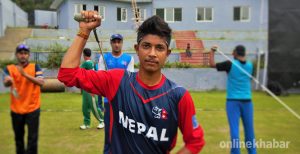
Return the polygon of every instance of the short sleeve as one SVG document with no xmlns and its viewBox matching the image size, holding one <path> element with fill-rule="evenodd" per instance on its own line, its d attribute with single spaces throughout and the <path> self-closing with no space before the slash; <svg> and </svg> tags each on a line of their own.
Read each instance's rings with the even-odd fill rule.
<svg viewBox="0 0 300 154">
<path fill-rule="evenodd" d="M 36 64 L 35 67 L 35 77 L 44 77 L 43 74 L 42 70 L 40 66 L 41 65 Z"/>
<path fill-rule="evenodd" d="M 231 68 L 232 63 L 229 61 L 226 61 L 222 62 L 216 64 L 216 69 L 219 71 L 224 71 L 229 72 Z"/>
</svg>

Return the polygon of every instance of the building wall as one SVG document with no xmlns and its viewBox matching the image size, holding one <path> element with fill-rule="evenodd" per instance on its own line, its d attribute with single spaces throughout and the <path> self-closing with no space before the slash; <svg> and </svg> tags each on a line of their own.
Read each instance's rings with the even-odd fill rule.
<svg viewBox="0 0 300 154">
<path fill-rule="evenodd" d="M 9 0 L 0 0 L 0 36 L 3 36 L 6 28 L 7 26 L 14 27 L 27 27 L 28 25 L 28 16 L 26 12 L 25 12 L 21 9 L 14 3 Z"/>
<path fill-rule="evenodd" d="M 71 18 L 74 14 L 75 8 L 75 4 L 86 4 L 86 9 L 88 10 L 92 10 L 94 9 L 94 5 L 104 6 L 105 8 L 105 18 L 102 22 L 100 27 L 106 29 L 110 30 L 117 29 L 121 30 L 130 29 L 134 29 L 134 23 L 132 19 L 133 15 L 132 9 L 131 7 L 131 3 L 125 2 L 117 2 L 107 1 L 91 0 L 87 1 L 75 0 L 68 0 L 70 1 L 65 1 L 60 7 L 59 11 L 58 16 L 62 16 L 64 17 L 59 17 L 59 28 L 66 28 L 77 29 L 78 27 L 78 22 L 77 22 Z M 127 10 L 127 22 L 125 22 L 117 21 L 117 8 L 119 7 L 126 8 Z M 147 10 L 147 15 L 151 15 L 152 13 L 152 8 L 150 3 L 142 3 L 144 4 L 139 4 L 139 7 L 144 8 Z M 67 19 L 66 14 L 70 15 Z M 64 13 L 63 15 L 62 13 L 62 9 Z M 60 20 L 63 18 L 65 20 Z"/>
<path fill-rule="evenodd" d="M 138 3 L 137 6 L 143 8 L 147 10 L 146 16 L 149 17 L 155 14 L 155 8 L 182 8 L 182 22 L 168 22 L 172 29 L 177 30 L 220 30 L 224 31 L 237 30 L 259 30 L 261 25 L 265 30 L 267 27 L 267 18 L 268 0 L 262 0 L 264 4 L 263 5 L 264 8 L 262 21 L 261 23 L 260 13 L 261 1 L 237 0 L 223 0 L 220 4 L 220 0 L 153 0 L 153 3 Z M 100 0 L 88 0 L 84 1 L 80 0 L 67 0 L 60 8 L 60 10 L 64 10 L 65 14 L 57 14 L 63 16 L 66 14 L 73 16 L 74 12 L 74 4 L 87 4 L 87 10 L 93 10 L 93 5 L 100 5 L 105 6 L 105 15 L 106 19 L 102 23 L 102 28 L 107 29 L 134 29 L 134 22 L 130 19 L 134 16 L 132 14 L 131 3 L 125 2 L 121 2 Z M 233 21 L 233 6 L 249 6 L 251 10 L 250 12 L 251 16 L 249 22 L 241 22 Z M 196 11 L 197 7 L 211 7 L 214 9 L 213 18 L 213 22 L 196 22 Z M 127 8 L 127 22 L 123 22 L 117 21 L 117 7 L 123 7 Z M 69 17 L 68 20 L 62 20 L 59 24 L 61 28 L 78 28 L 76 21 Z"/>
<path fill-rule="evenodd" d="M 57 20 L 58 28 L 63 29 L 68 29 L 72 27 L 69 27 L 69 22 L 71 19 L 70 20 L 69 7 L 69 1 L 64 1 L 58 9 L 57 12 Z"/>
<path fill-rule="evenodd" d="M 260 1 L 254 0 L 255 1 L 249 0 L 221 0 L 223 1 L 217 0 L 184 0 L 186 1 L 178 0 L 153 0 L 153 9 L 160 8 L 182 8 L 182 21 L 178 22 L 168 23 L 172 28 L 178 30 L 238 30 L 258 30 L 260 25 L 260 5 L 261 7 Z M 251 10 L 251 17 L 250 22 L 239 22 L 233 21 L 233 6 L 250 6 Z M 213 22 L 196 22 L 196 7 L 212 7 L 214 11 L 213 12 Z M 264 0 L 264 19 L 265 23 L 267 20 L 267 0 Z M 266 29 L 268 24 L 264 23 L 264 29 Z"/>
<path fill-rule="evenodd" d="M 28 25 L 28 14 L 24 11 L 18 6 L 14 3 L 14 7 L 13 9 L 14 11 L 13 20 L 15 20 L 14 25 L 14 27 L 27 27 Z"/>
<path fill-rule="evenodd" d="M 43 26 L 45 25 L 53 27 L 57 26 L 57 13 L 53 11 L 40 10 L 36 10 L 34 11 L 35 17 L 35 25 L 39 26 Z"/>
</svg>

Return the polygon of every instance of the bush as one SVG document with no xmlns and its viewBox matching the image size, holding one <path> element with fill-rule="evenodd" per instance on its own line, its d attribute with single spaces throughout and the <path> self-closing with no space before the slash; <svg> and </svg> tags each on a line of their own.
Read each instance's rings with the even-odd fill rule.
<svg viewBox="0 0 300 154">
<path fill-rule="evenodd" d="M 188 63 L 176 62 L 172 63 L 168 61 L 167 61 L 164 66 L 164 68 L 205 68 L 208 66 L 199 66 L 201 65 L 197 66 L 199 65 L 192 65 Z M 141 63 L 138 63 L 134 65 L 134 68 L 139 68 L 140 64 Z"/>
<path fill-rule="evenodd" d="M 7 66 L 8 65 L 13 64 L 17 64 L 18 63 L 16 59 L 12 60 L 0 60 L 0 68 L 3 68 Z M 31 61 L 30 62 L 38 64 L 43 68 L 49 67 L 46 65 L 48 65 L 47 62 L 37 61 L 39 62 Z"/>
<path fill-rule="evenodd" d="M 49 50 L 49 51 L 53 52 L 57 52 L 64 53 L 66 52 L 68 48 L 56 42 L 56 43 L 50 45 Z"/>
<path fill-rule="evenodd" d="M 38 64 L 42 67 L 45 68 L 51 68 L 49 69 L 55 68 L 59 68 L 61 64 L 62 59 L 65 52 L 67 51 L 67 47 L 61 45 L 57 43 L 53 44 L 52 44 L 48 49 L 50 52 L 47 58 L 47 62 L 37 61 L 35 62 Z M 0 68 L 2 68 L 9 64 L 17 63 L 17 60 L 3 60 L 1 61 L 0 62 Z"/>
<path fill-rule="evenodd" d="M 192 67 L 191 64 L 187 63 L 175 62 L 174 64 L 175 66 L 171 68 L 191 68 Z"/>
<path fill-rule="evenodd" d="M 51 45 L 49 50 L 51 51 L 48 56 L 46 64 L 46 67 L 51 69 L 54 68 L 59 68 L 61 64 L 62 59 L 64 54 L 67 50 L 67 48 L 57 43 L 56 43 L 52 45 Z"/>
<path fill-rule="evenodd" d="M 8 65 L 12 64 L 16 64 L 17 62 L 15 59 L 13 60 L 0 60 L 0 68 L 3 68 L 7 66 Z"/>
<path fill-rule="evenodd" d="M 51 52 L 48 56 L 46 64 L 46 67 L 51 69 L 52 68 L 59 68 L 60 65 L 62 60 L 63 54 L 56 52 Z"/>
<path fill-rule="evenodd" d="M 33 63 L 39 64 L 41 68 L 48 68 L 48 62 L 40 61 L 35 62 L 37 61 L 33 61 Z"/>
<path fill-rule="evenodd" d="M 188 63 L 177 62 L 171 63 L 169 61 L 165 63 L 164 68 L 192 68 L 192 65 Z"/>
<path fill-rule="evenodd" d="M 138 64 L 134 64 L 134 68 L 138 69 L 140 65 L 140 63 L 136 63 Z"/>
</svg>

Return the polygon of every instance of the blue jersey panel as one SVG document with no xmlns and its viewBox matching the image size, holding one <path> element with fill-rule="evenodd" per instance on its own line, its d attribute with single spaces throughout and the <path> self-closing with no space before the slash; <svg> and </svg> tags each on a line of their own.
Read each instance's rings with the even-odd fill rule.
<svg viewBox="0 0 300 154">
<path fill-rule="evenodd" d="M 243 72 L 238 68 L 238 66 L 240 67 L 250 74 L 252 74 L 253 68 L 252 63 L 247 61 L 245 64 L 243 64 L 239 61 L 234 59 L 230 70 L 228 74 L 227 85 L 227 99 L 251 99 L 252 96 L 251 91 L 251 78 L 249 77 Z"/>
<path fill-rule="evenodd" d="M 111 54 L 113 53 L 106 53 L 105 55 L 104 53 L 104 58 L 106 62 L 108 69 L 113 69 L 118 68 L 123 69 L 127 69 L 127 67 L 131 60 L 131 56 L 127 54 L 123 53 L 120 57 L 115 57 Z"/>
</svg>

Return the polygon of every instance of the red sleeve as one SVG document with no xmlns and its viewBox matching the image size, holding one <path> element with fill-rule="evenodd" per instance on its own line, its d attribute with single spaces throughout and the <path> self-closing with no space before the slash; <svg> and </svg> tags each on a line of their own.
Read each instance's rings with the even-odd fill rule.
<svg viewBox="0 0 300 154">
<path fill-rule="evenodd" d="M 117 91 L 121 81 L 124 74 L 124 70 L 119 69 L 115 69 L 107 71 L 99 71 L 80 69 L 82 68 L 76 67 L 78 68 L 60 68 L 59 71 L 58 76 L 58 80 L 64 83 L 67 87 L 75 86 L 84 90 L 91 93 L 101 95 L 107 97 L 110 102 L 112 99 L 115 95 Z"/>
<path fill-rule="evenodd" d="M 187 90 L 184 95 L 181 99 L 178 105 L 179 115 L 179 127 L 183 135 L 183 139 L 185 143 L 185 147 L 191 151 L 193 153 L 199 153 L 200 151 L 203 147 L 205 143 L 204 138 L 204 134 L 203 130 L 199 124 L 198 123 L 196 117 L 194 104 L 192 99 L 191 96 Z"/>
</svg>

